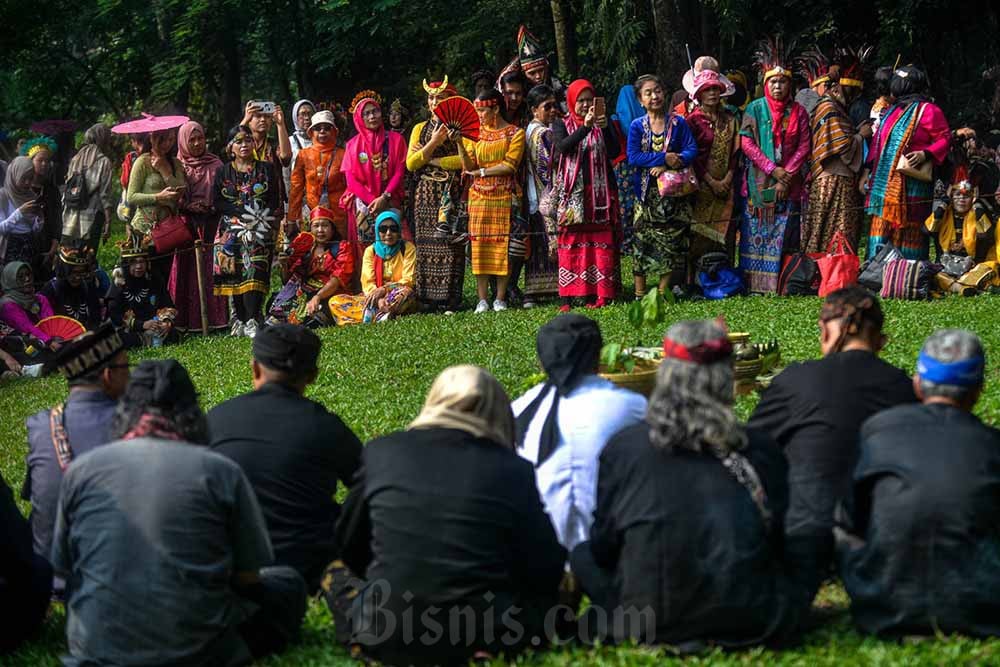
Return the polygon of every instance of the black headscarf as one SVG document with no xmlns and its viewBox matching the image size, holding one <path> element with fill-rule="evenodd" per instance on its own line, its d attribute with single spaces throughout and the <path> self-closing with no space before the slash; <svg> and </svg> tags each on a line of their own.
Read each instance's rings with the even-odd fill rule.
<svg viewBox="0 0 1000 667">
<path fill-rule="evenodd" d="M 557 419 L 559 398 L 567 396 L 579 383 L 581 379 L 595 371 L 599 359 L 602 342 L 600 329 L 594 320 L 576 314 L 568 314 L 558 316 L 540 328 L 536 340 L 537 354 L 548 379 L 537 396 L 516 419 L 518 448 L 523 446 L 524 438 L 530 424 L 550 390 L 555 389 L 552 405 L 543 425 L 540 441 L 536 467 L 542 465 L 555 450 L 558 443 L 558 428 Z"/>
<path fill-rule="evenodd" d="M 915 102 L 927 101 L 927 92 L 929 88 L 929 81 L 925 72 L 919 68 L 912 65 L 906 65 L 896 69 L 890 82 L 890 91 L 893 96 L 896 105 L 905 105 Z"/>
<path fill-rule="evenodd" d="M 295 376 L 299 376 L 315 371 L 321 347 L 321 342 L 318 336 L 311 330 L 301 326 L 283 323 L 267 327 L 258 332 L 253 342 L 252 350 L 254 358 L 260 363 L 268 368 L 289 373 Z"/>
</svg>

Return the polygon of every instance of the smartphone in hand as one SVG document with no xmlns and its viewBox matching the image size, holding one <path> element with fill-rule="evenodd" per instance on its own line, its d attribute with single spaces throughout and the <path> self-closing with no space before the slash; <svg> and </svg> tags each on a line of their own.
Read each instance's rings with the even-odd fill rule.
<svg viewBox="0 0 1000 667">
<path fill-rule="evenodd" d="M 600 118 L 606 116 L 606 105 L 604 97 L 595 97 L 593 101 L 594 103 L 594 111 L 595 117 Z"/>
</svg>

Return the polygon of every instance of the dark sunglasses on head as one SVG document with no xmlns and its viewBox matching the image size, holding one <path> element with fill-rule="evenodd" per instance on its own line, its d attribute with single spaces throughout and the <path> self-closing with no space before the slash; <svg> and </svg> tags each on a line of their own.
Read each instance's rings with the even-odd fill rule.
<svg viewBox="0 0 1000 667">
<path fill-rule="evenodd" d="M 379 232 L 383 234 L 392 232 L 395 233 L 399 233 L 400 229 L 399 225 L 383 225 L 378 228 Z"/>
</svg>

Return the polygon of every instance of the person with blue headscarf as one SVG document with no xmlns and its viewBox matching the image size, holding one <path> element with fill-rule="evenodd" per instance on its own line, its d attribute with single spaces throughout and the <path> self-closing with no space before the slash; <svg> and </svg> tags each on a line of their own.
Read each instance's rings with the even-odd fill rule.
<svg viewBox="0 0 1000 667">
<path fill-rule="evenodd" d="M 636 198 L 632 185 L 635 179 L 636 168 L 629 165 L 624 148 L 627 142 L 628 131 L 632 121 L 645 115 L 645 111 L 641 105 L 632 84 L 626 84 L 621 87 L 618 95 L 615 113 L 611 117 L 613 127 L 620 139 L 620 144 L 623 148 L 619 155 L 613 157 L 612 162 L 618 188 L 623 234 L 622 253 L 630 254 L 633 234 L 633 214 Z"/>
<path fill-rule="evenodd" d="M 960 634 L 976 637 L 1000 636 L 1000 501 L 1000 431 L 983 423 L 972 412 L 983 390 L 986 358 L 981 340 L 973 333 L 958 329 L 945 329 L 934 332 L 925 342 L 919 355 L 913 385 L 921 404 L 901 405 L 881 412 L 868 419 L 861 428 L 859 452 L 847 525 L 836 531 L 843 584 L 852 600 L 851 609 L 855 624 L 862 632 L 881 636 Z"/>
<path fill-rule="evenodd" d="M 418 306 L 414 291 L 414 280 L 416 261 L 416 249 L 414 244 L 402 240 L 401 215 L 397 209 L 388 209 L 377 216 L 375 224 L 375 242 L 364 251 L 361 276 L 362 295 L 338 295 L 329 300 L 329 309 L 338 325 L 387 321 L 413 312 Z"/>
</svg>

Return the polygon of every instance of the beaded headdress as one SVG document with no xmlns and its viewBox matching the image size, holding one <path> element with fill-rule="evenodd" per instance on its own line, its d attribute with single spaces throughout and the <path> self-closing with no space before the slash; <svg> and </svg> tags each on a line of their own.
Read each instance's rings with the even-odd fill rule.
<svg viewBox="0 0 1000 667">
<path fill-rule="evenodd" d="M 383 103 L 382 97 L 376 92 L 373 90 L 367 89 L 361 91 L 354 96 L 349 107 L 349 112 L 353 113 L 358 105 L 362 100 L 369 99 L 373 100 L 380 108 Z"/>
</svg>

